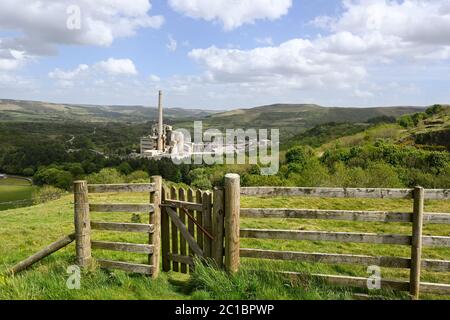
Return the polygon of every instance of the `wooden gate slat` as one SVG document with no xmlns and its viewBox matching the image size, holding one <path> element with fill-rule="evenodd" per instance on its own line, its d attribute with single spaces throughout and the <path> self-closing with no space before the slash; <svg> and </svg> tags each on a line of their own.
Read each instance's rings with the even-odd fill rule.
<svg viewBox="0 0 450 320">
<path fill-rule="evenodd" d="M 210 234 L 212 233 L 212 229 L 211 202 L 212 197 L 210 192 L 203 192 L 202 201 L 203 207 L 202 211 L 203 215 L 203 225 L 205 230 Z M 207 236 L 203 236 L 204 242 L 204 251 L 205 257 L 211 257 L 211 253 L 212 243 L 211 238 Z"/>
<path fill-rule="evenodd" d="M 167 272 L 171 269 L 169 256 L 170 252 L 170 223 L 168 215 L 164 207 L 161 207 L 161 225 L 162 259 L 162 263 L 163 271 Z M 169 197 L 169 190 L 163 185 L 162 192 L 162 203 Z"/>
<path fill-rule="evenodd" d="M 197 225 L 196 230 L 196 234 L 197 242 L 200 248 L 203 250 L 203 233 L 201 229 Z M 203 215 L 202 211 L 197 210 L 196 213 L 196 219 L 199 225 L 203 226 Z M 196 202 L 202 205 L 202 194 L 201 190 L 197 190 L 196 193 Z"/>
<path fill-rule="evenodd" d="M 194 222 L 190 219 L 188 219 L 188 230 L 191 236 L 195 239 L 195 229 Z M 187 201 L 193 203 L 194 201 L 194 192 L 190 187 L 187 192 Z M 191 247 L 189 245 L 188 252 L 189 256 L 192 257 L 193 255 L 193 251 Z M 189 263 L 189 271 L 192 272 L 193 270 L 193 265 Z M 194 216 L 194 210 L 190 210 L 188 211 L 191 216 Z"/>
<path fill-rule="evenodd" d="M 172 243 L 171 254 L 179 255 L 178 246 L 178 231 L 176 225 L 172 219 L 171 222 L 171 227 Z M 172 185 L 170 192 L 170 196 L 171 200 L 177 200 L 178 198 L 178 194 L 177 189 L 173 186 Z M 179 270 L 179 263 L 176 261 L 172 261 L 172 263 L 173 271 L 178 272 Z M 168 214 L 168 210 L 166 210 Z"/>
<path fill-rule="evenodd" d="M 200 257 L 204 257 L 204 253 L 195 240 L 190 234 L 187 228 L 173 209 L 169 207 L 165 207 L 170 217 L 179 230 L 181 234 L 187 242 L 188 242 L 194 253 Z"/>
<path fill-rule="evenodd" d="M 187 243 L 184 237 L 180 237 L 180 255 L 182 256 L 186 256 L 187 254 Z M 183 225 L 186 226 L 186 215 L 183 209 L 179 208 L 178 210 L 180 219 Z M 186 193 L 184 189 L 180 187 L 179 192 L 179 201 L 183 202 L 184 201 L 186 200 Z M 183 263 L 181 263 L 181 272 L 183 273 L 187 273 L 187 265 Z"/>
</svg>

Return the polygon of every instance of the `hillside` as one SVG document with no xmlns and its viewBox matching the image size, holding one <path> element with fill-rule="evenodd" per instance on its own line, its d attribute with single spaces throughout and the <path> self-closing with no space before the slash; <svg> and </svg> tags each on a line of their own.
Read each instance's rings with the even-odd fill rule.
<svg viewBox="0 0 450 320">
<path fill-rule="evenodd" d="M 4 99 L 0 101 L 0 121 L 73 121 L 96 122 L 140 122 L 157 120 L 157 109 L 153 107 L 135 106 L 105 106 L 91 105 L 61 104 L 33 101 L 11 100 Z M 212 111 L 203 110 L 172 108 L 165 108 L 165 116 L 167 120 L 184 119 L 197 119 L 202 118 L 212 113 Z"/>
<path fill-rule="evenodd" d="M 421 112 L 399 118 L 399 123 L 381 124 L 369 127 L 362 131 L 362 126 L 352 126 L 356 132 L 345 135 L 338 137 L 333 136 L 332 132 L 342 126 L 334 125 L 328 127 L 327 134 L 328 141 L 322 141 L 323 145 L 319 149 L 324 151 L 335 146 L 344 147 L 351 147 L 374 142 L 379 139 L 383 139 L 390 142 L 403 146 L 413 146 L 421 149 L 443 151 L 445 150 L 450 151 L 450 106 L 444 105 L 434 113 L 427 114 Z M 310 136 L 300 136 L 304 141 L 308 141 L 307 138 L 314 138 Z M 406 127 L 399 124 L 406 120 L 408 122 Z M 296 141 L 302 141 L 299 137 Z"/>
<path fill-rule="evenodd" d="M 320 124 L 331 122 L 342 123 L 361 123 L 366 122 L 371 119 L 383 116 L 396 117 L 406 114 L 423 111 L 423 108 L 410 106 L 398 107 L 349 108 L 343 107 L 327 107 L 311 104 L 276 104 L 248 109 L 242 109 L 234 110 L 222 113 L 210 114 L 204 121 L 210 127 L 224 128 L 228 126 L 250 128 L 279 128 L 284 137 L 281 138 L 286 141 L 286 138 L 299 133 Z"/>
</svg>

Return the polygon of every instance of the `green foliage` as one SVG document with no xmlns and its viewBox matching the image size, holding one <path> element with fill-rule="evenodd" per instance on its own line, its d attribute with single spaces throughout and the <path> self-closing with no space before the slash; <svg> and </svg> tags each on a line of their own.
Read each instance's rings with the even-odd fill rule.
<svg viewBox="0 0 450 320">
<path fill-rule="evenodd" d="M 126 177 L 125 181 L 128 183 L 146 183 L 150 181 L 150 178 L 147 172 L 140 170 L 133 172 Z"/>
<path fill-rule="evenodd" d="M 411 116 L 412 115 L 404 115 L 400 117 L 399 116 L 398 121 L 397 119 L 399 125 L 405 128 L 409 128 L 413 126 L 414 125 L 414 121 Z"/>
<path fill-rule="evenodd" d="M 39 204 L 58 199 L 65 194 L 66 194 L 66 191 L 52 186 L 46 185 L 40 188 L 39 188 L 34 192 L 33 196 L 34 202 L 35 204 Z"/>
<path fill-rule="evenodd" d="M 33 176 L 33 180 L 36 185 L 51 185 L 61 189 L 69 190 L 73 183 L 73 177 L 71 173 L 58 168 L 52 167 L 47 168 L 43 168 L 38 170 Z"/>
<path fill-rule="evenodd" d="M 22 173 L 24 176 L 29 177 L 34 175 L 35 171 L 32 167 L 27 167 L 29 168 L 25 168 Z"/>
<path fill-rule="evenodd" d="M 128 162 L 124 161 L 126 162 L 122 162 L 118 167 L 118 169 L 122 174 L 127 175 L 134 171 L 133 170 L 133 169 Z"/>
<path fill-rule="evenodd" d="M 86 177 L 88 183 L 93 184 L 113 184 L 122 183 L 125 181 L 125 177 L 116 169 L 112 168 L 105 168 L 100 171 L 100 172 L 92 174 Z"/>
<path fill-rule="evenodd" d="M 311 147 L 305 146 L 297 146 L 288 150 L 286 154 L 286 160 L 288 164 L 290 164 L 294 163 L 300 166 L 304 166 L 307 161 L 313 156 L 313 151 Z"/>
<path fill-rule="evenodd" d="M 436 115 L 440 113 L 444 110 L 444 107 L 441 105 L 435 104 L 426 110 L 425 113 L 429 116 L 431 116 Z"/>
<path fill-rule="evenodd" d="M 75 179 L 81 178 L 84 174 L 85 172 L 83 166 L 79 163 L 71 163 L 64 165 L 64 169 L 70 172 Z"/>
</svg>

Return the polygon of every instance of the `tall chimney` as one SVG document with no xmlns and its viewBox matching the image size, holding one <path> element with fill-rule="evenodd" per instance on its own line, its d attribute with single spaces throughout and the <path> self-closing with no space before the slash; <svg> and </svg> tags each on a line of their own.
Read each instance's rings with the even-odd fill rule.
<svg viewBox="0 0 450 320">
<path fill-rule="evenodd" d="M 158 151 L 164 151 L 163 144 L 163 115 L 162 96 L 162 92 L 160 89 L 159 94 L 158 109 L 159 113 L 158 126 Z"/>
</svg>

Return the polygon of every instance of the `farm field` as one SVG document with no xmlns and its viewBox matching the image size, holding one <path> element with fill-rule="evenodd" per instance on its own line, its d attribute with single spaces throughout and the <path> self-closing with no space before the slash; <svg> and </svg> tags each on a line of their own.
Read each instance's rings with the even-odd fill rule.
<svg viewBox="0 0 450 320">
<path fill-rule="evenodd" d="M 0 179 L 0 210 L 5 210 L 14 207 L 14 204 L 1 204 L 7 202 L 11 202 L 25 200 L 31 200 L 33 193 L 37 187 L 31 186 L 29 182 L 23 180 L 11 178 L 4 179 Z"/>
<path fill-rule="evenodd" d="M 66 268 L 73 263 L 75 256 L 73 243 L 66 248 L 47 258 L 30 269 L 14 277 L 0 277 L 0 299 L 352 299 L 351 293 L 362 291 L 327 287 L 321 284 L 283 282 L 275 277 L 251 274 L 249 270 L 293 271 L 360 276 L 368 276 L 365 268 L 356 266 L 309 264 L 311 263 L 263 261 L 242 258 L 243 269 L 237 276 L 230 279 L 220 272 L 201 267 L 197 268 L 192 277 L 176 273 L 162 273 L 155 282 L 141 275 L 133 275 L 118 271 L 108 272 L 94 267 L 83 273 L 81 290 L 69 290 L 66 286 Z M 31 207 L 4 211 L 0 213 L 0 274 L 16 263 L 61 237 L 73 232 L 73 200 L 71 196 L 66 196 L 58 200 Z M 278 207 L 291 208 L 411 211 L 412 202 L 407 200 L 329 199 L 290 197 L 265 198 L 243 197 L 241 207 Z M 409 247 L 401 246 L 324 242 L 241 239 L 241 247 L 310 252 L 345 253 L 409 257 Z M 241 218 L 241 227 L 280 229 L 340 231 L 410 234 L 410 225 L 402 223 L 378 223 L 288 219 L 255 219 Z M 100 194 L 91 196 L 91 203 L 116 202 L 139 203 L 148 201 L 148 194 Z M 146 243 L 145 236 L 125 233 L 97 232 L 93 236 L 94 240 L 122 241 L 140 243 Z M 94 250 L 93 256 L 142 263 L 148 258 L 144 255 Z M 92 220 L 131 222 L 132 214 L 117 214 L 93 213 Z M 423 271 L 422 281 L 431 282 L 450 283 L 450 273 L 439 273 Z M 450 212 L 450 201 L 426 201 L 426 212 Z M 425 258 L 450 260 L 450 250 L 425 248 L 423 254 Z M 426 224 L 424 228 L 424 234 L 450 236 L 450 226 Z M 382 277 L 393 279 L 408 279 L 409 270 L 382 268 Z M 404 293 L 383 292 L 387 298 L 396 299 L 407 298 Z M 437 299 L 449 297 L 424 295 L 423 299 Z M 141 215 L 143 223 L 146 217 Z"/>
</svg>

